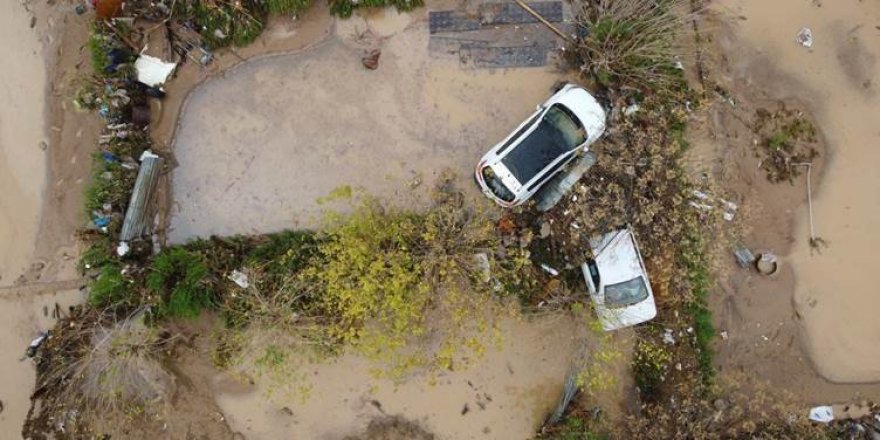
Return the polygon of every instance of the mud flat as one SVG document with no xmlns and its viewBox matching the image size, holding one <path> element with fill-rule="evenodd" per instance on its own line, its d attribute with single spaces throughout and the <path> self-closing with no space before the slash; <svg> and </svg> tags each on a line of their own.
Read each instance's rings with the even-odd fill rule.
<svg viewBox="0 0 880 440">
<path fill-rule="evenodd" d="M 876 228 L 880 221 L 880 176 L 875 169 L 880 159 L 880 132 L 877 125 L 877 110 L 880 106 L 877 58 L 880 54 L 880 4 L 873 2 L 812 2 L 793 0 L 770 2 L 755 0 L 725 0 L 715 7 L 736 20 L 736 34 L 741 44 L 757 51 L 750 59 L 730 60 L 741 69 L 739 73 L 759 88 L 771 87 L 771 93 L 778 98 L 796 98 L 805 103 L 815 115 L 828 144 L 828 163 L 820 184 L 813 187 L 813 212 L 816 235 L 828 243 L 817 252 L 809 246 L 810 227 L 805 206 L 791 235 L 794 245 L 786 259 L 795 270 L 794 309 L 801 319 L 803 342 L 817 371 L 831 382 L 860 383 L 880 381 L 880 344 L 876 343 L 880 328 L 876 273 L 879 268 L 875 254 L 880 245 L 880 235 Z M 815 43 L 808 49 L 794 40 L 801 27 L 811 27 Z M 770 83 L 761 64 L 769 64 L 790 80 Z"/>
<path fill-rule="evenodd" d="M 207 81 L 192 92 L 182 113 L 173 148 L 179 164 L 173 174 L 173 197 L 169 235 L 170 242 L 181 242 L 196 236 L 267 232 L 288 228 L 316 226 L 323 208 L 317 200 L 344 184 L 405 206 L 424 206 L 433 179 L 446 167 L 458 173 L 463 187 L 477 194 L 470 176 L 478 158 L 532 112 L 548 95 L 559 74 L 544 68 L 493 71 L 461 69 L 456 60 L 438 59 L 429 56 L 427 23 L 415 20 L 408 25 L 396 14 L 374 26 L 374 34 L 380 36 L 382 53 L 377 70 L 366 70 L 361 62 L 366 44 L 360 36 L 365 27 L 363 19 L 336 22 L 334 35 L 303 51 L 255 59 L 234 68 L 223 76 Z"/>
<path fill-rule="evenodd" d="M 267 389 L 236 384 L 220 375 L 216 377 L 218 403 L 232 428 L 249 438 L 258 439 L 291 438 L 337 439 L 360 432 L 375 416 L 399 415 L 419 423 L 441 439 L 503 439 L 514 440 L 531 438 L 556 403 L 570 362 L 582 347 L 578 341 L 584 331 L 582 322 L 563 315 L 538 317 L 528 322 L 510 320 L 502 326 L 504 340 L 501 347 L 489 349 L 485 358 L 460 371 L 443 372 L 433 379 L 419 375 L 399 384 L 373 378 L 370 373 L 371 363 L 359 357 L 346 355 L 333 362 L 302 366 L 302 384 L 306 394 L 266 397 Z"/>
</svg>

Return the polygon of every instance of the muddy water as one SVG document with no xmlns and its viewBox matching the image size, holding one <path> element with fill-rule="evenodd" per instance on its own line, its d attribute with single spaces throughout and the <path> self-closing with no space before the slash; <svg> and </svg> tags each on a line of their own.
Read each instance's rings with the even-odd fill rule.
<svg viewBox="0 0 880 440">
<path fill-rule="evenodd" d="M 40 213 L 41 199 L 45 173 L 45 154 L 40 147 L 40 142 L 45 140 L 44 126 L 45 68 L 41 47 L 36 32 L 29 27 L 30 15 L 18 0 L 2 0 L 2 12 L 0 17 L 0 65 L 0 121 L 0 285 L 10 285 L 26 268 L 33 253 Z"/>
<path fill-rule="evenodd" d="M 456 60 L 436 59 L 429 54 L 427 24 L 406 15 L 389 12 L 337 22 L 334 36 L 303 52 L 268 57 L 248 62 L 197 88 L 187 101 L 173 144 L 179 166 L 173 174 L 174 201 L 169 237 L 174 242 L 211 234 L 256 233 L 317 224 L 322 207 L 317 200 L 342 184 L 362 188 L 367 192 L 406 206 L 424 205 L 432 181 L 446 167 L 460 176 L 463 188 L 477 194 L 470 175 L 479 157 L 533 111 L 548 95 L 558 75 L 548 69 L 525 69 L 495 72 L 459 69 Z M 360 61 L 365 52 L 382 44 L 378 70 L 366 70 Z M 423 182 L 416 190 L 409 189 L 412 182 Z M 372 30 L 372 37 L 363 37 L 365 28 Z"/>
<path fill-rule="evenodd" d="M 832 381 L 845 382 L 880 381 L 880 322 L 877 318 L 880 307 L 876 275 L 880 266 L 876 257 L 880 244 L 880 196 L 880 175 L 876 170 L 880 157 L 880 129 L 877 110 L 880 106 L 880 78 L 876 61 L 880 51 L 880 3 L 874 1 L 724 0 L 715 6 L 735 19 L 740 42 L 757 50 L 759 54 L 751 59 L 731 59 L 732 63 L 739 64 L 743 75 L 760 80 L 760 65 L 770 63 L 788 79 L 776 82 L 771 92 L 780 98 L 793 97 L 806 102 L 811 106 L 828 141 L 830 161 L 820 187 L 814 187 L 813 211 L 816 234 L 830 244 L 819 253 L 812 252 L 807 241 L 810 229 L 806 211 L 793 234 L 795 245 L 788 259 L 796 271 L 795 307 L 803 322 L 803 335 L 813 362 L 821 374 Z M 813 30 L 814 44 L 811 50 L 795 43 L 796 33 L 805 25 Z"/>
<path fill-rule="evenodd" d="M 301 368 L 304 374 L 303 387 L 309 389 L 308 394 L 267 399 L 262 389 L 232 385 L 220 376 L 216 377 L 218 402 L 232 428 L 250 439 L 273 439 L 282 438 L 338 440 L 363 429 L 372 418 L 385 414 L 398 415 L 419 422 L 442 439 L 497 439 L 514 440 L 530 438 L 556 403 L 570 362 L 580 345 L 577 337 L 583 330 L 583 324 L 565 316 L 546 316 L 530 322 L 509 321 L 502 328 L 506 340 L 500 349 L 490 349 L 484 360 L 465 370 L 441 374 L 434 380 L 419 376 L 400 384 L 374 379 L 369 372 L 372 364 L 357 356 L 345 356 L 330 364 L 310 365 Z"/>
</svg>

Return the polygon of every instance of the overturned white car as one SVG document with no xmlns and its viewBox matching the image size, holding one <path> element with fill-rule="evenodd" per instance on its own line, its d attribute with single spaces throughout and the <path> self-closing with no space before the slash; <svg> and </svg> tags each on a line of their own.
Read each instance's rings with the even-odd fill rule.
<svg viewBox="0 0 880 440">
<path fill-rule="evenodd" d="M 631 230 L 627 228 L 593 238 L 590 242 L 593 258 L 582 264 L 581 268 L 600 322 L 606 331 L 624 328 L 648 321 L 654 318 L 657 312 L 653 295 L 645 266 Z"/>
</svg>

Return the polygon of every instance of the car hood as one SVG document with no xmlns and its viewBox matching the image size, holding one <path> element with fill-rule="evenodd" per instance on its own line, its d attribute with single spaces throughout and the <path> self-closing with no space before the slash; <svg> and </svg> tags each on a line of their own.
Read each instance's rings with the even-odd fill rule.
<svg viewBox="0 0 880 440">
<path fill-rule="evenodd" d="M 615 330 L 639 324 L 653 319 L 657 313 L 656 307 L 653 295 L 649 295 L 646 299 L 640 302 L 626 307 L 612 308 L 607 307 L 603 304 L 596 304 L 596 312 L 604 330 Z"/>
<path fill-rule="evenodd" d="M 591 241 L 591 246 L 596 264 L 602 277 L 602 285 L 608 285 L 631 280 L 644 274 L 631 230 L 625 229 L 606 234 Z"/>
</svg>

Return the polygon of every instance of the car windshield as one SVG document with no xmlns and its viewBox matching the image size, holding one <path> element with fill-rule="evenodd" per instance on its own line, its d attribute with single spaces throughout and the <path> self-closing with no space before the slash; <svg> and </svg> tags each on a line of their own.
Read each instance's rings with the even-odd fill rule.
<svg viewBox="0 0 880 440">
<path fill-rule="evenodd" d="M 484 181 L 493 194 L 501 200 L 507 202 L 513 201 L 514 195 L 503 183 L 488 165 L 481 170 Z"/>
<path fill-rule="evenodd" d="M 545 114 L 539 122 L 537 127 L 508 154 L 501 161 L 520 183 L 524 184 L 531 180 L 555 160 L 561 156 L 571 151 L 586 141 L 586 133 L 580 121 L 566 108 L 558 104 L 552 106 Z"/>
<path fill-rule="evenodd" d="M 642 301 L 647 298 L 649 294 L 642 275 L 628 281 L 609 285 L 605 287 L 605 304 L 610 307 L 621 307 L 635 304 Z"/>
</svg>

